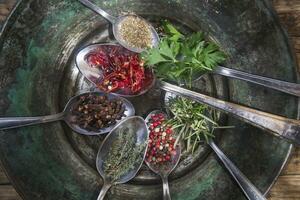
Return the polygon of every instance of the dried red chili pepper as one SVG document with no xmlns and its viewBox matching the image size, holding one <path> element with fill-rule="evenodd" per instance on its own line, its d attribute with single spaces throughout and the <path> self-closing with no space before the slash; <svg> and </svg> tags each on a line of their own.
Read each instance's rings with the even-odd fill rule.
<svg viewBox="0 0 300 200">
<path fill-rule="evenodd" d="M 117 90 L 121 90 L 126 91 L 130 94 L 135 94 L 141 91 L 149 83 L 149 79 L 153 79 L 152 74 L 150 70 L 145 71 L 143 63 L 140 59 L 138 54 L 131 52 L 124 48 L 119 46 L 107 46 L 103 45 L 102 47 L 94 51 L 87 55 L 86 59 L 91 67 L 97 67 L 101 69 L 103 73 L 103 78 L 98 86 L 102 90 L 109 92 L 116 92 Z"/>
</svg>

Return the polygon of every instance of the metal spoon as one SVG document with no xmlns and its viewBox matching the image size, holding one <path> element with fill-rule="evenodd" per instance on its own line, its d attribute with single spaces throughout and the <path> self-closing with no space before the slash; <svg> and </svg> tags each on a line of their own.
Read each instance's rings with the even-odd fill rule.
<svg viewBox="0 0 300 200">
<path fill-rule="evenodd" d="M 175 169 L 179 162 L 181 154 L 181 146 L 179 145 L 177 145 L 175 151 L 176 149 L 176 154 L 171 156 L 171 161 L 166 164 L 165 163 L 161 165 L 156 165 L 152 163 L 147 162 L 147 160 L 145 160 L 145 161 L 147 165 L 152 171 L 160 176 L 162 180 L 163 184 L 163 199 L 166 200 L 171 200 L 171 198 L 169 190 L 168 177 L 171 172 Z M 163 114 L 167 119 L 167 115 L 163 112 L 158 110 L 155 110 L 148 114 L 148 115 L 145 120 L 148 123 L 151 116 L 151 115 L 156 114 Z"/>
<path fill-rule="evenodd" d="M 77 53 L 75 61 L 77 66 L 79 70 L 83 75 L 88 80 L 96 86 L 102 82 L 103 78 L 103 73 L 102 69 L 90 66 L 86 59 L 87 55 L 88 55 L 92 52 L 96 52 L 100 49 L 104 47 L 120 47 L 120 45 L 112 43 L 102 43 L 100 44 L 94 44 L 86 46 Z M 148 79 L 142 87 L 142 90 L 135 94 L 129 94 L 128 92 L 128 88 L 120 89 L 114 93 L 124 97 L 133 97 L 141 95 L 145 93 L 150 89 L 152 88 L 155 83 L 155 77 L 152 70 L 146 69 L 145 68 L 145 73 L 149 73 L 147 77 L 152 77 L 152 79 Z"/>
<path fill-rule="evenodd" d="M 215 152 L 226 168 L 230 173 L 238 184 L 246 196 L 249 200 L 266 200 L 262 193 L 249 181 L 249 180 L 234 164 L 219 148 L 210 137 L 207 144 L 213 149 L 214 153 Z M 173 94 L 174 93 L 167 92 L 165 96 L 165 103 L 169 108 L 170 104 L 170 99 L 175 98 L 178 96 Z"/>
<path fill-rule="evenodd" d="M 283 81 L 279 80 L 251 74 L 237 70 L 224 67 L 220 66 L 215 67 L 212 72 L 216 74 L 222 75 L 227 77 L 234 78 L 242 80 L 256 84 L 261 85 L 265 87 L 271 88 L 282 92 L 300 97 L 300 84 Z"/>
<path fill-rule="evenodd" d="M 118 180 L 112 181 L 110 177 L 105 174 L 104 169 L 104 165 L 107 161 L 107 156 L 111 149 L 112 144 L 117 138 L 124 128 L 127 128 L 132 131 L 136 133 L 136 145 L 142 145 L 147 143 L 149 135 L 149 132 L 146 124 L 142 117 L 135 116 L 126 118 L 122 121 L 115 127 L 111 131 L 105 139 L 102 144 L 97 155 L 96 163 L 97 169 L 99 173 L 102 177 L 104 182 L 100 193 L 97 200 L 102 200 L 109 189 L 112 185 L 121 184 L 127 182 L 133 178 L 137 173 L 141 167 L 145 158 L 146 154 L 147 145 L 145 145 L 143 150 L 141 153 L 142 158 L 140 163 L 137 163 L 128 173 L 123 175 Z"/>
<path fill-rule="evenodd" d="M 218 157 L 222 162 L 226 168 L 230 173 L 238 184 L 247 198 L 250 200 L 266 200 L 266 199 L 263 195 L 250 181 L 234 164 L 219 148 L 214 142 L 211 138 L 208 142 L 209 146 L 211 147 Z"/>
<path fill-rule="evenodd" d="M 158 45 L 159 41 L 159 37 L 156 31 L 152 25 L 144 19 L 143 18 L 136 15 L 130 14 L 129 14 L 122 16 L 116 17 L 112 16 L 102 9 L 96 5 L 91 2 L 87 0 L 79 0 L 81 3 L 98 14 L 100 14 L 101 15 L 111 23 L 113 27 L 113 33 L 117 41 L 123 46 L 131 51 L 139 53 L 145 50 L 146 49 L 138 48 L 131 46 L 122 39 L 120 32 L 120 25 L 126 18 L 134 16 L 135 17 L 137 17 L 147 23 L 150 29 L 151 33 L 152 42 L 151 46 L 154 47 L 156 47 Z"/>
<path fill-rule="evenodd" d="M 286 93 L 300 97 L 300 84 L 292 83 L 275 79 L 265 77 L 244 72 L 237 70 L 224 67 L 218 66 L 211 72 L 221 75 L 242 80 L 260 85 L 280 91 Z M 131 15 L 127 15 L 116 18 L 110 15 L 92 3 L 87 0 L 79 0 L 80 2 L 105 18 L 113 24 L 113 32 L 116 38 L 121 45 L 130 50 L 139 53 L 143 51 L 144 49 L 133 48 L 124 43 L 121 38 L 119 32 L 118 26 L 124 19 Z M 159 44 L 159 36 L 155 30 L 151 25 L 152 36 L 153 40 L 152 41 L 152 46 L 155 47 Z"/>
<path fill-rule="evenodd" d="M 300 145 L 300 120 L 291 119 L 261 111 L 251 108 L 228 102 L 212 97 L 202 94 L 162 81 L 160 83 L 160 88 L 166 91 L 189 98 L 202 103 L 206 104 L 210 106 L 234 115 L 247 122 L 259 128 L 265 129 L 274 135 L 274 136 L 283 138 L 297 145 Z"/>
<path fill-rule="evenodd" d="M 12 129 L 14 128 L 32 125 L 45 123 L 63 120 L 72 129 L 76 132 L 81 134 L 88 135 L 97 135 L 109 132 L 115 125 L 112 125 L 106 128 L 100 129 L 96 131 L 89 131 L 79 127 L 76 123 L 72 122 L 74 117 L 72 113 L 73 108 L 82 96 L 87 96 L 91 94 L 93 95 L 102 96 L 106 95 L 110 99 L 120 99 L 123 103 L 125 110 L 124 114 L 127 116 L 131 116 L 135 114 L 135 110 L 132 104 L 127 100 L 121 97 L 112 94 L 108 94 L 100 92 L 87 92 L 79 95 L 75 96 L 69 100 L 64 109 L 63 112 L 56 114 L 46 116 L 32 117 L 12 117 L 0 118 L 0 130 Z"/>
</svg>

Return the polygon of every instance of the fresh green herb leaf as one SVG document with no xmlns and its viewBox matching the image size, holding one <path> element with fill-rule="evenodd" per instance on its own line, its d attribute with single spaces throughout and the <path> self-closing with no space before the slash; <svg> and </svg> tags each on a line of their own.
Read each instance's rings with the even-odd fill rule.
<svg viewBox="0 0 300 200">
<path fill-rule="evenodd" d="M 186 36 L 181 33 L 171 24 L 167 22 L 163 22 L 163 27 L 166 34 L 162 39 L 158 47 L 148 50 L 142 54 L 142 58 L 147 66 L 154 67 L 156 74 L 159 78 L 186 84 L 188 86 L 192 86 L 191 82 L 207 71 L 210 71 L 219 64 L 225 61 L 225 54 L 219 50 L 219 47 L 210 41 L 205 41 L 204 34 L 199 31 L 188 36 Z"/>
<path fill-rule="evenodd" d="M 163 57 L 160 52 L 159 49 L 152 48 L 154 49 L 150 49 L 147 53 L 143 54 L 142 53 L 142 58 L 145 58 L 146 56 L 147 64 L 147 65 L 151 65 L 151 66 L 161 63 L 168 61 L 168 60 Z"/>
<path fill-rule="evenodd" d="M 184 35 L 179 32 L 174 26 L 167 21 L 163 21 L 163 25 L 162 23 L 164 31 L 169 35 L 169 39 L 173 41 L 178 41 L 179 39 L 184 37 Z"/>
</svg>

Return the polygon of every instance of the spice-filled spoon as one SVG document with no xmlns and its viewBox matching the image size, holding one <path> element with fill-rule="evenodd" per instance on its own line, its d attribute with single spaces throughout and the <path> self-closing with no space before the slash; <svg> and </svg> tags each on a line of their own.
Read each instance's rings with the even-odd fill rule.
<svg viewBox="0 0 300 200">
<path fill-rule="evenodd" d="M 218 121 L 217 118 L 212 116 L 213 114 L 207 110 L 202 110 L 198 108 L 199 103 L 192 103 L 186 98 L 184 102 L 182 97 L 175 95 L 169 92 L 165 93 L 165 104 L 167 107 L 170 114 L 174 116 L 175 120 L 172 124 L 174 124 L 173 127 L 180 127 L 177 123 L 185 124 L 185 127 L 178 132 L 185 137 L 178 136 L 185 142 L 186 138 L 191 138 L 191 133 L 194 137 L 201 137 L 205 138 L 208 144 L 213 150 L 217 155 L 223 163 L 226 168 L 230 173 L 238 184 L 246 196 L 250 200 L 265 200 L 265 198 L 260 192 L 248 179 L 228 158 L 219 148 L 214 142 L 212 135 L 206 135 L 205 130 L 210 133 L 215 125 L 215 120 Z M 188 151 L 190 145 L 187 143 L 186 147 Z M 194 113 L 190 110 L 195 110 L 196 114 Z M 201 135 L 195 134 L 201 132 Z M 201 128 L 197 125 L 198 123 L 201 127 Z M 194 123 L 193 121 L 198 121 Z M 204 121 L 201 120 L 204 119 Z"/>
<path fill-rule="evenodd" d="M 117 17 L 112 16 L 102 9 L 93 3 L 87 0 L 79 0 L 82 4 L 89 8 L 98 14 L 102 15 L 106 19 L 112 24 L 113 33 L 117 41 L 123 46 L 131 51 L 139 53 L 143 51 L 148 48 L 156 47 L 159 42 L 159 36 L 154 28 L 151 24 L 141 17 L 133 14 L 129 14 Z"/>
<path fill-rule="evenodd" d="M 143 63 L 140 59 L 138 54 L 130 51 L 118 44 L 110 43 L 99 43 L 86 46 L 79 50 L 75 59 L 77 67 L 84 77 L 102 91 L 113 93 L 125 97 L 132 97 L 141 95 L 147 92 L 155 83 L 155 78 L 152 69 L 143 67 Z"/>
<path fill-rule="evenodd" d="M 0 130 L 3 130 L 32 125 L 45 123 L 63 120 L 71 128 L 76 132 L 81 134 L 88 135 L 97 135 L 109 132 L 115 125 L 119 120 L 125 116 L 132 116 L 135 114 L 135 110 L 132 104 L 127 100 L 121 97 L 112 94 L 108 94 L 100 92 L 86 92 L 73 97 L 69 100 L 64 109 L 61 113 L 46 116 L 32 117 L 12 117 L 0 118 Z"/>
<path fill-rule="evenodd" d="M 125 183 L 134 178 L 137 173 L 141 167 L 145 158 L 146 154 L 147 144 L 149 133 L 147 126 L 143 118 L 136 116 L 131 116 L 133 117 L 128 117 L 123 120 L 115 127 L 111 131 L 105 139 L 102 144 L 98 152 L 96 162 L 96 166 L 99 173 L 102 177 L 104 182 L 100 193 L 97 200 L 102 200 L 109 189 L 112 185 L 120 184 Z"/>
<path fill-rule="evenodd" d="M 164 123 L 167 119 L 167 115 L 163 112 L 159 110 L 155 110 L 148 114 L 145 120 L 150 130 L 150 136 L 147 154 L 145 161 L 147 165 L 152 171 L 160 176 L 162 180 L 163 184 L 163 200 L 170 200 L 171 198 L 169 189 L 168 178 L 169 174 L 175 169 L 179 162 L 181 154 L 181 146 L 179 145 L 174 146 L 175 140 L 175 136 L 173 135 L 173 131 L 170 127 L 165 125 Z"/>
<path fill-rule="evenodd" d="M 300 145 L 300 120 L 292 119 L 287 118 L 269 113 L 261 111 L 251 108 L 222 100 L 206 95 L 189 90 L 169 83 L 162 81 L 160 83 L 160 88 L 163 90 L 168 91 L 174 94 L 183 96 L 205 104 L 225 112 L 233 115 L 259 128 L 266 130 L 273 135 L 287 140 L 297 145 Z"/>
</svg>

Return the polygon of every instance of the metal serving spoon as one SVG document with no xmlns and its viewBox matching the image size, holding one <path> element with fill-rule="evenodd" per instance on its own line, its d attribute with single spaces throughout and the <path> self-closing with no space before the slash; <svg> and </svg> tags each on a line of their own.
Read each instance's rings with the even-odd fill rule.
<svg viewBox="0 0 300 200">
<path fill-rule="evenodd" d="M 257 75 L 251 74 L 237 70 L 224 67 L 220 66 L 215 67 L 212 72 L 216 74 L 222 75 L 227 77 L 234 78 L 242 80 L 256 84 L 261 85 L 265 87 L 274 89 L 282 92 L 300 97 L 300 84 L 288 82 L 270 78 L 265 77 Z"/>
<path fill-rule="evenodd" d="M 162 81 L 160 83 L 160 88 L 166 91 L 189 98 L 194 100 L 208 105 L 215 108 L 233 115 L 259 128 L 265 129 L 271 133 L 275 136 L 283 138 L 295 144 L 300 145 L 300 120 L 291 119 L 261 111 L 251 108 L 228 102 L 212 97 L 202 94 Z"/>
<path fill-rule="evenodd" d="M 112 43 L 103 43 L 99 44 L 95 44 L 89 45 L 83 48 L 77 53 L 75 61 L 77 66 L 79 70 L 83 75 L 88 80 L 96 86 L 102 82 L 103 78 L 103 73 L 102 69 L 95 67 L 91 67 L 88 62 L 86 58 L 90 53 L 96 52 L 100 49 L 104 47 L 120 47 L 120 45 Z M 125 87 L 125 89 L 120 89 L 114 93 L 124 97 L 133 97 L 141 95 L 147 92 L 155 83 L 155 77 L 152 70 L 148 69 L 145 69 L 145 73 L 149 73 L 149 77 L 152 77 L 152 79 L 148 79 L 142 87 L 142 90 L 135 94 L 128 94 L 128 92 Z"/>
<path fill-rule="evenodd" d="M 102 177 L 104 182 L 100 193 L 97 200 L 102 200 L 109 189 L 113 185 L 125 183 L 134 178 L 137 173 L 141 167 L 145 158 L 146 154 L 147 144 L 149 133 L 147 126 L 143 118 L 136 116 L 126 118 L 122 121 L 115 127 L 110 132 L 103 142 L 98 152 L 96 162 L 96 166 L 99 173 Z M 125 174 L 115 181 L 112 181 L 110 177 L 105 174 L 104 169 L 104 165 L 107 161 L 107 156 L 111 149 L 113 143 L 122 131 L 120 131 L 127 128 L 132 131 L 136 133 L 136 144 L 141 145 L 145 144 L 143 151 L 140 152 L 142 157 L 141 162 L 136 164 L 127 174 Z"/>
<path fill-rule="evenodd" d="M 233 177 L 244 193 L 246 197 L 250 200 L 266 200 L 266 198 L 261 193 L 249 180 L 234 164 L 219 148 L 214 142 L 211 138 L 209 138 L 208 143 L 208 144 L 213 150 Z M 169 102 L 171 98 L 175 98 L 178 96 L 172 93 L 168 92 L 167 92 L 165 96 L 165 102 L 167 106 L 169 106 Z"/>
<path fill-rule="evenodd" d="M 112 16 L 102 9 L 96 5 L 91 2 L 87 0 L 79 0 L 81 3 L 98 14 L 99 14 L 109 21 L 112 25 L 113 31 L 113 33 L 117 41 L 123 46 L 131 51 L 139 53 L 145 50 L 145 49 L 133 47 L 131 46 L 122 39 L 120 32 L 120 25 L 126 18 L 134 16 L 135 17 L 137 17 L 147 23 L 150 29 L 151 33 L 152 42 L 151 46 L 154 47 L 156 47 L 158 45 L 159 41 L 159 37 L 156 31 L 152 25 L 144 19 L 143 18 L 136 15 L 130 14 L 125 15 L 117 17 Z"/>
<path fill-rule="evenodd" d="M 168 177 L 171 172 L 175 169 L 179 162 L 181 154 L 181 146 L 179 145 L 177 145 L 175 151 L 176 149 L 176 154 L 171 156 L 171 161 L 166 164 L 165 163 L 161 165 L 155 165 L 151 163 L 147 162 L 147 160 L 145 160 L 145 162 L 150 169 L 161 177 L 163 184 L 163 199 L 166 200 L 171 200 L 171 198 L 169 190 Z M 148 114 L 148 115 L 145 120 L 146 122 L 147 123 L 148 123 L 151 116 L 151 115 L 156 114 L 163 114 L 165 117 L 166 118 L 168 117 L 165 113 L 159 110 L 155 110 Z"/>
<path fill-rule="evenodd" d="M 250 200 L 266 200 L 266 199 L 262 193 L 253 185 L 250 181 L 234 164 L 219 148 L 214 142 L 212 139 L 209 139 L 208 143 L 210 147 L 211 147 L 218 157 L 222 162 L 226 168 L 230 173 L 238 184 L 247 198 Z"/>
<path fill-rule="evenodd" d="M 79 100 L 83 96 L 87 96 L 91 94 L 93 95 L 102 96 L 106 95 L 110 99 L 120 99 L 123 103 L 125 110 L 124 114 L 127 116 L 132 116 L 135 114 L 135 110 L 132 104 L 127 100 L 121 97 L 112 94 L 108 94 L 100 92 L 86 92 L 73 97 L 69 100 L 64 109 L 63 112 L 56 114 L 46 116 L 32 117 L 12 117 L 0 118 L 0 130 L 12 129 L 14 128 L 32 125 L 45 123 L 63 120 L 72 129 L 76 132 L 85 135 L 97 135 L 109 132 L 115 125 L 112 125 L 106 128 L 100 129 L 97 131 L 89 131 L 84 129 L 80 127 L 75 123 L 73 121 L 74 116 L 72 115 L 72 111 L 74 107 Z"/>
</svg>

